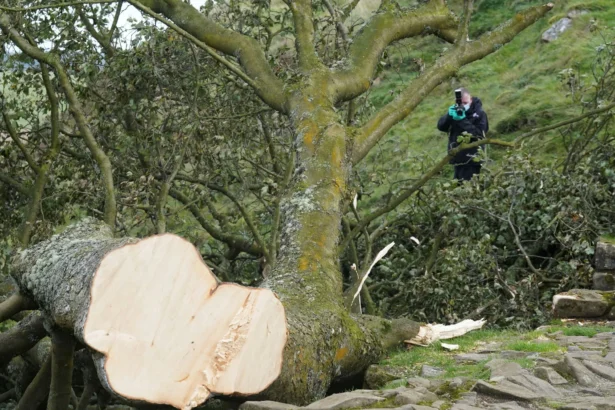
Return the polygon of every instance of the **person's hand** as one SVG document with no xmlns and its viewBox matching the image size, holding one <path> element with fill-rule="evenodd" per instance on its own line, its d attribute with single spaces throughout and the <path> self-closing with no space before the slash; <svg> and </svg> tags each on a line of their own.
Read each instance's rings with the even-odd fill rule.
<svg viewBox="0 0 615 410">
<path fill-rule="evenodd" d="M 457 112 L 457 109 L 455 105 L 452 105 L 449 109 L 448 113 L 451 118 L 452 116 L 453 120 L 460 121 L 466 119 L 465 110 L 462 109 L 462 113 L 460 116 Z"/>
</svg>

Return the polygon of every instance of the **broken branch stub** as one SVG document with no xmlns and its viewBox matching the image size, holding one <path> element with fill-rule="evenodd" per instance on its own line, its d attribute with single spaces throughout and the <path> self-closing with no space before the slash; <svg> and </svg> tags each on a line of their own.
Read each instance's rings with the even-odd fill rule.
<svg viewBox="0 0 615 410">
<path fill-rule="evenodd" d="M 212 394 L 254 395 L 266 389 L 280 374 L 287 331 L 285 312 L 281 302 L 270 290 L 244 287 L 232 284 L 218 284 L 193 245 L 178 236 L 166 234 L 141 240 L 112 238 L 110 230 L 97 223 L 87 220 L 59 235 L 21 253 L 15 264 L 14 275 L 21 288 L 29 294 L 56 325 L 70 331 L 90 349 L 100 353 L 93 356 L 101 382 L 114 394 L 133 401 L 170 405 L 180 409 L 190 409 L 202 403 Z"/>
</svg>

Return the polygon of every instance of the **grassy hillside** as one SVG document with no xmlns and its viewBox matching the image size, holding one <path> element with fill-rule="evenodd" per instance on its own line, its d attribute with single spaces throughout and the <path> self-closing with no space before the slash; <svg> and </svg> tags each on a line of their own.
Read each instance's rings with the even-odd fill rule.
<svg viewBox="0 0 615 410">
<path fill-rule="evenodd" d="M 460 85 L 469 88 L 473 95 L 481 98 L 489 116 L 491 133 L 499 138 L 510 140 L 523 131 L 558 121 L 579 112 L 579 108 L 573 105 L 558 76 L 563 69 L 577 67 L 585 71 L 590 68 L 597 46 L 604 42 L 602 35 L 614 39 L 615 15 L 615 3 L 611 0 L 561 0 L 547 17 L 525 31 L 499 51 L 462 69 L 452 81 L 440 85 L 418 108 L 412 116 L 395 128 L 381 145 L 381 149 L 373 151 L 369 160 L 379 163 L 393 161 L 403 167 L 415 157 L 440 157 L 445 154 L 446 135 L 434 128 L 438 119 L 453 102 L 453 89 Z M 370 93 L 371 102 L 377 107 L 384 105 L 419 73 L 412 71 L 409 61 L 413 58 L 422 58 L 428 66 L 450 45 L 431 37 L 411 40 L 396 45 L 389 55 L 390 67 L 380 75 L 380 83 Z M 471 38 L 496 27 L 519 10 L 545 1 L 515 1 L 485 0 L 479 3 L 471 27 Z M 553 163 L 564 148 L 554 132 L 535 139 L 525 148 L 537 154 L 544 163 Z M 555 42 L 545 44 L 540 40 L 542 33 L 572 10 L 588 10 L 587 14 L 574 18 L 572 27 Z M 497 148 L 489 148 L 489 156 L 497 161 L 503 150 Z"/>
</svg>

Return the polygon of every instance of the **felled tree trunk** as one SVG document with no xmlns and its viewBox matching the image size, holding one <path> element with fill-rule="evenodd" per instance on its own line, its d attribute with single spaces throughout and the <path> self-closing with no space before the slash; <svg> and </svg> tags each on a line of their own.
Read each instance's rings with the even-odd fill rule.
<svg viewBox="0 0 615 410">
<path fill-rule="evenodd" d="M 287 333 L 284 308 L 272 291 L 218 283 L 191 244 L 175 235 L 161 235 L 138 241 L 134 239 L 114 239 L 107 225 L 86 220 L 54 237 L 22 252 L 14 258 L 12 273 L 22 291 L 38 304 L 45 315 L 60 329 L 71 333 L 94 352 L 94 360 L 100 380 L 109 391 L 125 399 L 140 402 L 167 404 L 183 409 L 193 408 L 203 402 L 213 393 L 251 395 L 262 391 L 278 377 Z"/>
</svg>

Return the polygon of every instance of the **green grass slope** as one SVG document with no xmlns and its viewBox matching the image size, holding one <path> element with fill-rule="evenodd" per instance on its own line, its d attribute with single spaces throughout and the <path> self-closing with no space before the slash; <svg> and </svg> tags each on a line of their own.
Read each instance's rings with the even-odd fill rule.
<svg viewBox="0 0 615 410">
<path fill-rule="evenodd" d="M 439 158 L 445 154 L 447 136 L 436 129 L 436 122 L 453 102 L 453 89 L 461 85 L 467 87 L 473 95 L 481 98 L 490 121 L 491 135 L 510 141 L 520 133 L 536 127 L 553 123 L 579 113 L 581 108 L 574 106 L 559 77 L 561 70 L 577 67 L 586 72 L 590 69 L 598 45 L 604 43 L 603 34 L 612 40 L 615 23 L 615 3 L 611 0 L 566 0 L 556 2 L 556 7 L 548 16 L 523 32 L 517 38 L 494 54 L 461 69 L 456 78 L 439 86 L 417 109 L 412 115 L 393 129 L 367 161 L 397 163 L 400 168 L 417 158 Z M 389 67 L 381 73 L 379 83 L 370 93 L 370 101 L 377 107 L 383 106 L 419 74 L 412 70 L 411 58 L 422 58 L 428 66 L 444 51 L 451 46 L 436 38 L 431 37 L 410 40 L 395 45 L 389 53 Z M 485 0 L 478 3 L 471 26 L 471 38 L 475 39 L 482 33 L 496 27 L 522 9 L 545 1 L 517 1 Z M 562 153 L 563 148 L 556 131 L 536 139 L 524 148 L 536 153 L 543 164 L 553 163 Z M 573 10 L 585 10 L 589 13 L 574 18 L 572 27 L 552 43 L 542 43 L 541 36 L 550 26 Z M 489 147 L 489 157 L 496 160 L 502 153 L 502 149 Z"/>
</svg>

